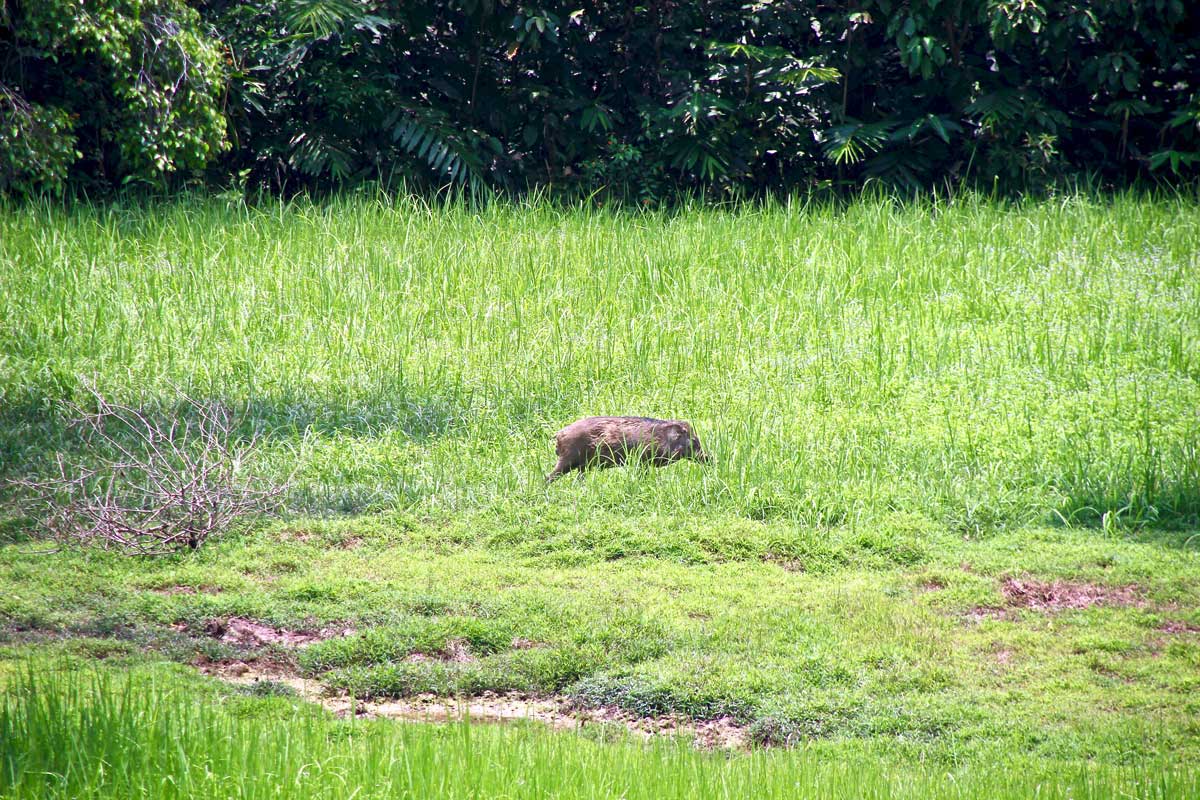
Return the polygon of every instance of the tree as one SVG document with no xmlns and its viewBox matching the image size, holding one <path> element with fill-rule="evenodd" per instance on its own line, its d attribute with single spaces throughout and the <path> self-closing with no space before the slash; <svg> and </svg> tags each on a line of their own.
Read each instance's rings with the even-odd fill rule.
<svg viewBox="0 0 1200 800">
<path fill-rule="evenodd" d="M 30 193 L 42 190 L 61 191 L 68 182 L 84 188 L 105 188 L 131 182 L 162 185 L 181 172 L 202 168 L 226 146 L 226 120 L 221 105 L 227 82 L 221 41 L 202 24 L 198 12 L 178 0 L 22 0 L 0 4 L 0 48 L 5 52 L 0 67 L 0 190 Z"/>
</svg>

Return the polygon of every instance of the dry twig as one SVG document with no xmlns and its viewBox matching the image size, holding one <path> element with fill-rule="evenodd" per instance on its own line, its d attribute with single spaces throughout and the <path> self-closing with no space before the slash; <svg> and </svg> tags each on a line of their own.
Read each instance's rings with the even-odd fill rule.
<svg viewBox="0 0 1200 800">
<path fill-rule="evenodd" d="M 183 419 L 159 420 L 132 406 L 111 402 L 92 389 L 96 410 L 91 412 L 72 405 L 88 449 L 93 453 L 93 466 L 68 462 L 59 454 L 55 477 L 12 481 L 30 492 L 45 516 L 45 525 L 53 538 L 113 548 L 140 555 L 161 555 L 198 548 L 207 540 L 224 532 L 239 518 L 261 513 L 274 506 L 287 485 L 254 488 L 245 477 L 245 466 L 258 445 L 258 434 L 239 442 L 234 435 L 235 421 L 225 405 L 202 403 L 180 394 L 191 413 Z"/>
</svg>

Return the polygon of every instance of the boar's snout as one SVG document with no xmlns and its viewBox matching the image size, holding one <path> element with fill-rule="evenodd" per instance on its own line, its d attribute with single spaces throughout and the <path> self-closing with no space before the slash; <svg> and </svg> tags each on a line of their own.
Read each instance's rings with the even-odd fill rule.
<svg viewBox="0 0 1200 800">
<path fill-rule="evenodd" d="M 682 433 L 675 449 L 675 458 L 687 458 L 700 463 L 710 463 L 710 458 L 703 449 L 698 438 L 687 423 L 678 423 L 677 435 Z"/>
</svg>

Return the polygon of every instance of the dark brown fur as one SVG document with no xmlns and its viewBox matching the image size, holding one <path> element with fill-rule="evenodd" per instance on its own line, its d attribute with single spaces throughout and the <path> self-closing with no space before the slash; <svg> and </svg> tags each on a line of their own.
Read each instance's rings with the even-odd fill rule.
<svg viewBox="0 0 1200 800">
<path fill-rule="evenodd" d="M 704 463 L 710 461 L 689 423 L 676 420 L 663 420 L 644 417 L 590 417 L 573 422 L 555 435 L 558 462 L 546 480 L 550 482 L 573 470 L 583 471 L 592 467 L 607 467 L 624 465 L 627 460 L 640 456 L 654 466 L 664 466 L 678 460 L 688 458 Z"/>
</svg>

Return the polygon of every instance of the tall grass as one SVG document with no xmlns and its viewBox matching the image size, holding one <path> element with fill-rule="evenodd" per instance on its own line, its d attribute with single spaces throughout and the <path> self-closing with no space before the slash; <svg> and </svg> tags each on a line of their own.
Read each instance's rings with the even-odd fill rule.
<svg viewBox="0 0 1200 800">
<path fill-rule="evenodd" d="M 1197 797 L 1200 779 L 1186 768 L 1160 762 L 1111 767 L 1065 766 L 1053 762 L 959 765 L 925 763 L 878 751 L 841 749 L 841 759 L 831 759 L 818 748 L 734 755 L 699 752 L 680 742 L 603 741 L 529 726 L 428 725 L 334 720 L 303 704 L 223 697 L 197 691 L 178 681 L 86 671 L 58 672 L 31 667 L 11 680 L 0 700 L 0 798 L 255 798 L 335 800 L 339 798 L 665 798 L 956 798 L 1092 798 L 1133 797 L 1151 800 Z"/>
<path fill-rule="evenodd" d="M 1124 196 L 1101 200 L 1076 195 L 1014 206 L 970 197 L 942 204 L 866 199 L 844 207 L 798 203 L 638 214 L 541 204 L 430 207 L 410 198 L 360 197 L 248 207 L 195 198 L 146 207 L 19 207 L 0 210 L 0 397 L 9 432 L 0 437 L 5 474 L 35 469 L 61 432 L 50 411 L 57 400 L 78 395 L 83 376 L 118 399 L 170 405 L 173 387 L 242 404 L 270 437 L 267 470 L 281 475 L 298 466 L 295 505 L 321 512 L 411 505 L 431 512 L 489 508 L 694 512 L 791 519 L 819 526 L 874 519 L 897 511 L 928 516 L 966 533 L 1037 521 L 1193 524 L 1200 515 L 1200 208 L 1195 199 Z M 540 479 L 553 463 L 550 434 L 579 415 L 623 413 L 685 417 L 695 422 L 716 466 L 611 472 L 543 489 Z"/>
</svg>

